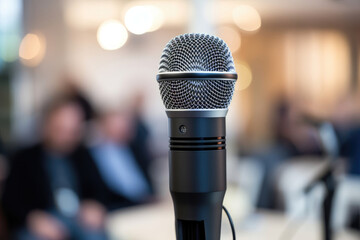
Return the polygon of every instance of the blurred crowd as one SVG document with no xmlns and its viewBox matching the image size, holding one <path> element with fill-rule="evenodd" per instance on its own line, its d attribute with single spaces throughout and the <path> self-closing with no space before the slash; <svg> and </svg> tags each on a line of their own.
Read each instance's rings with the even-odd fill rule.
<svg viewBox="0 0 360 240">
<path fill-rule="evenodd" d="M 264 170 L 264 174 L 257 206 L 261 208 L 286 210 L 286 193 L 278 194 L 282 191 L 292 192 L 297 199 L 302 194 L 306 194 L 315 184 L 323 184 L 328 188 L 329 181 L 333 181 L 331 188 L 326 190 L 332 194 L 330 210 L 331 223 L 334 227 L 341 217 L 343 227 L 351 227 L 360 231 L 360 200 L 359 196 L 360 190 L 360 97 L 356 92 L 344 96 L 327 116 L 322 116 L 299 102 L 284 98 L 280 99 L 275 110 L 274 128 L 274 135 L 272 143 L 265 147 L 252 153 L 254 159 L 259 161 Z M 300 188 L 301 192 L 297 192 L 297 183 L 302 181 L 306 184 Z M 291 173 L 290 178 L 280 178 L 282 174 L 287 176 L 286 172 Z M 319 165 L 324 166 L 322 170 L 316 170 Z M 299 169 L 292 171 L 291 166 Z M 285 185 L 288 190 L 283 190 Z"/>
<path fill-rule="evenodd" d="M 34 138 L 40 140 L 31 146 L 27 146 L 6 154 L 1 147 L 0 170 L 5 171 L 4 165 L 9 165 L 8 174 L 2 173 L 1 177 L 7 175 L 7 179 L 2 179 L 2 222 L 1 226 L 6 226 L 8 234 L 7 238 L 30 240 L 31 239 L 57 240 L 66 239 L 108 239 L 104 226 L 107 213 L 122 208 L 154 201 L 153 187 L 149 177 L 149 169 L 152 159 L 147 143 L 148 132 L 146 127 L 142 121 L 135 105 L 97 111 L 82 93 L 72 85 L 68 85 L 65 92 L 55 96 L 44 106 L 41 119 L 41 129 Z M 141 100 L 138 96 L 133 102 L 141 105 Z"/>
<path fill-rule="evenodd" d="M 41 128 L 34 139 L 39 139 L 35 144 L 10 151 L 6 151 L 0 141 L 0 162 L 1 202 L 0 232 L 7 232 L 7 238 L 23 240 L 100 239 L 109 239 L 105 227 L 106 216 L 109 212 L 127 207 L 156 201 L 153 183 L 149 172 L 153 159 L 151 150 L 148 146 L 149 132 L 141 116 L 140 111 L 143 99 L 140 94 L 134 98 L 128 106 L 118 105 L 114 108 L 100 110 L 95 108 L 81 91 L 72 84 L 68 84 L 64 91 L 55 96 L 44 106 L 41 116 Z M 291 158 L 298 156 L 340 156 L 346 158 L 346 170 L 343 174 L 360 178 L 360 109 L 358 97 L 354 94 L 342 100 L 329 119 L 325 120 L 317 118 L 293 102 L 283 99 L 279 103 L 275 113 L 274 139 L 271 145 L 261 151 L 248 153 L 258 160 L 264 169 L 264 175 L 257 207 L 272 209 L 279 208 L 274 187 L 278 168 Z M 328 151 L 320 130 L 325 123 L 331 126 L 335 133 L 335 143 L 336 153 Z M 349 218 L 349 225 L 359 229 L 360 215 L 353 214 Z"/>
</svg>

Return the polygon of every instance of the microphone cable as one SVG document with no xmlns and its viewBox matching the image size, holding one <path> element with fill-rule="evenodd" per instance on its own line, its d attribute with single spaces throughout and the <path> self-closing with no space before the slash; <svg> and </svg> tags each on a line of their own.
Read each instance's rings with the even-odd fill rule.
<svg viewBox="0 0 360 240">
<path fill-rule="evenodd" d="M 226 210 L 225 206 L 222 206 L 222 207 L 228 218 L 231 228 L 233 239 L 234 240 L 236 240 L 236 236 L 234 224 L 231 216 L 227 209 Z"/>
</svg>

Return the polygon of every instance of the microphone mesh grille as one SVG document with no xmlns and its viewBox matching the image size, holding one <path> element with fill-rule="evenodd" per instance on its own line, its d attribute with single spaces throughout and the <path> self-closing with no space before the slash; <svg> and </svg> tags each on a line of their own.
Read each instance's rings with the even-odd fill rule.
<svg viewBox="0 0 360 240">
<path fill-rule="evenodd" d="M 230 50 L 224 41 L 218 37 L 205 34 L 185 34 L 173 38 L 166 46 L 161 57 L 159 69 L 159 73 L 166 72 L 200 72 L 204 71 L 219 72 L 231 72 L 235 73 L 235 69 L 233 59 Z M 165 80 L 159 82 L 160 91 L 164 104 L 167 109 L 220 109 L 227 108 L 230 103 L 234 90 L 235 80 L 198 80 L 194 79 L 178 80 Z"/>
</svg>

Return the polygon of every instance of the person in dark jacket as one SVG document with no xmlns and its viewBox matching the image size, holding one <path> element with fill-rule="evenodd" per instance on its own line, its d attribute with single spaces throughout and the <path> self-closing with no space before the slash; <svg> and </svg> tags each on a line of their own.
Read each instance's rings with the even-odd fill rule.
<svg viewBox="0 0 360 240">
<path fill-rule="evenodd" d="M 98 136 L 91 149 L 91 153 L 98 171 L 92 171 L 93 179 L 99 178 L 98 182 L 98 200 L 104 204 L 110 210 L 148 202 L 153 200 L 153 190 L 149 175 L 150 158 L 143 155 L 147 151 L 142 151 L 146 146 L 139 146 L 138 141 L 132 141 L 135 137 L 135 122 L 130 111 L 111 111 L 101 114 L 97 121 L 98 131 Z M 90 166 L 87 170 L 91 171 Z"/>
<path fill-rule="evenodd" d="M 11 228 L 14 239 L 45 239 L 50 240 L 73 239 L 107 239 L 103 229 L 105 211 L 101 204 L 94 200 L 95 193 L 91 181 L 82 169 L 92 162 L 89 154 L 81 144 L 83 121 L 83 114 L 77 103 L 69 99 L 57 99 L 49 105 L 45 113 L 42 141 L 36 145 L 20 151 L 10 159 L 11 165 L 10 174 L 6 182 L 2 202 L 8 224 Z"/>
</svg>

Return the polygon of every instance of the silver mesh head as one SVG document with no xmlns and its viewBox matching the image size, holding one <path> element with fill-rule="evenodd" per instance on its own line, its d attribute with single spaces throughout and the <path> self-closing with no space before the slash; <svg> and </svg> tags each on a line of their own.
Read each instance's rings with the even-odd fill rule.
<svg viewBox="0 0 360 240">
<path fill-rule="evenodd" d="M 230 50 L 224 41 L 218 37 L 205 34 L 185 34 L 176 37 L 169 41 L 164 50 L 160 60 L 159 73 L 180 72 L 222 72 L 235 73 L 235 69 L 233 59 Z M 234 90 L 235 80 L 199 79 L 193 78 L 191 79 L 175 79 L 159 81 L 159 85 L 160 91 L 164 104 L 167 109 L 222 109 L 227 108 L 230 103 Z"/>
</svg>

